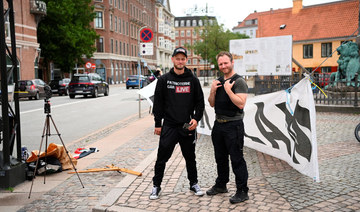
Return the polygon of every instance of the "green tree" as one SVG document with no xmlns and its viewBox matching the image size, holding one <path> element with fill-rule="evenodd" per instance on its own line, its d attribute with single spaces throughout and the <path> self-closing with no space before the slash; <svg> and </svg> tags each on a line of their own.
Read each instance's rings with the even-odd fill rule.
<svg viewBox="0 0 360 212">
<path fill-rule="evenodd" d="M 213 22 L 213 24 L 209 24 L 209 23 L 205 18 L 203 23 L 205 23 L 203 27 L 197 27 L 196 30 L 199 34 L 201 39 L 190 46 L 186 44 L 186 47 L 192 50 L 196 54 L 201 56 L 204 60 L 208 60 L 209 63 L 217 66 L 216 55 L 221 51 L 229 51 L 229 41 L 235 39 L 239 39 L 250 38 L 246 35 L 237 33 L 234 33 L 229 30 L 224 31 L 224 24 L 219 25 L 217 22 Z"/>
<path fill-rule="evenodd" d="M 40 44 L 41 51 L 41 55 L 44 59 L 44 66 L 48 67 L 49 62 L 53 62 L 64 72 L 69 72 L 74 68 L 75 64 L 84 64 L 83 56 L 91 57 L 96 49 L 94 44 L 98 36 L 90 24 L 94 19 L 96 15 L 94 11 L 94 7 L 90 4 L 92 0 L 44 0 L 47 5 L 47 14 L 39 24 L 38 29 L 38 40 Z"/>
</svg>

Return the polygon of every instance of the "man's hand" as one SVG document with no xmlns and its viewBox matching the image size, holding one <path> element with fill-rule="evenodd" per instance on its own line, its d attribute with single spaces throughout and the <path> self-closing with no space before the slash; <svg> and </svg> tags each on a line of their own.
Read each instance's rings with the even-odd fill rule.
<svg viewBox="0 0 360 212">
<path fill-rule="evenodd" d="M 217 88 L 222 86 L 219 80 L 213 80 L 211 87 L 210 93 L 216 93 L 217 89 Z"/>
<path fill-rule="evenodd" d="M 161 133 L 162 128 L 160 127 L 155 127 L 154 134 L 156 135 L 160 135 Z"/>
<path fill-rule="evenodd" d="M 189 131 L 195 130 L 198 124 L 196 120 L 194 119 L 193 119 L 189 122 L 190 126 L 188 129 L 191 130 Z"/>
<path fill-rule="evenodd" d="M 229 95 L 229 92 L 233 92 L 231 90 L 235 82 L 234 80 L 231 84 L 230 81 L 231 80 L 226 80 L 224 84 L 224 88 L 227 94 Z"/>
<path fill-rule="evenodd" d="M 222 86 L 222 85 L 219 80 L 213 80 L 212 84 L 211 85 L 210 95 L 209 96 L 208 101 L 211 107 L 214 107 L 215 103 L 215 97 L 217 89 Z"/>
</svg>

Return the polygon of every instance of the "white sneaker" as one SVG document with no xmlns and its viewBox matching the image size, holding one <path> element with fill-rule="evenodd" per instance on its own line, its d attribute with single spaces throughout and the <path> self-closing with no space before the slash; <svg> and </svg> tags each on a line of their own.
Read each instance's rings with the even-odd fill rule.
<svg viewBox="0 0 360 212">
<path fill-rule="evenodd" d="M 203 196 L 204 194 L 199 185 L 197 184 L 195 184 L 191 186 L 190 189 L 190 190 L 194 192 L 196 196 Z"/>
<path fill-rule="evenodd" d="M 161 189 L 160 187 L 154 186 L 152 189 L 151 193 L 149 197 L 150 200 L 154 200 L 159 198 L 160 193 Z"/>
</svg>

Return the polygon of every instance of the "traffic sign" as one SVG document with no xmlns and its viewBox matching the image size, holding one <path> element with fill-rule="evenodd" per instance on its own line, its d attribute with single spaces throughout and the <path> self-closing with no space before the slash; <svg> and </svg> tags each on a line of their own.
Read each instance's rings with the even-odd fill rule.
<svg viewBox="0 0 360 212">
<path fill-rule="evenodd" d="M 91 67 L 94 71 L 96 68 L 96 64 L 92 64 Z"/>
<path fill-rule="evenodd" d="M 85 65 L 86 68 L 90 69 L 92 65 L 91 62 L 87 62 Z"/>
<path fill-rule="evenodd" d="M 141 41 L 145 42 L 149 42 L 151 41 L 153 37 L 153 33 L 151 29 L 149 28 L 146 28 L 142 29 L 140 33 L 140 37 Z"/>
<path fill-rule="evenodd" d="M 140 55 L 153 55 L 153 43 L 140 43 Z"/>
</svg>

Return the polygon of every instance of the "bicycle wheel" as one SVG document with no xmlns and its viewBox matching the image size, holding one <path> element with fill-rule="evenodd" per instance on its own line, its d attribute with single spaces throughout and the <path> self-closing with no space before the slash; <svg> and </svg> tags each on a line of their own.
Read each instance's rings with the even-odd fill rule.
<svg viewBox="0 0 360 212">
<path fill-rule="evenodd" d="M 360 142 L 360 123 L 356 126 L 355 131 L 355 135 L 356 139 Z"/>
</svg>

